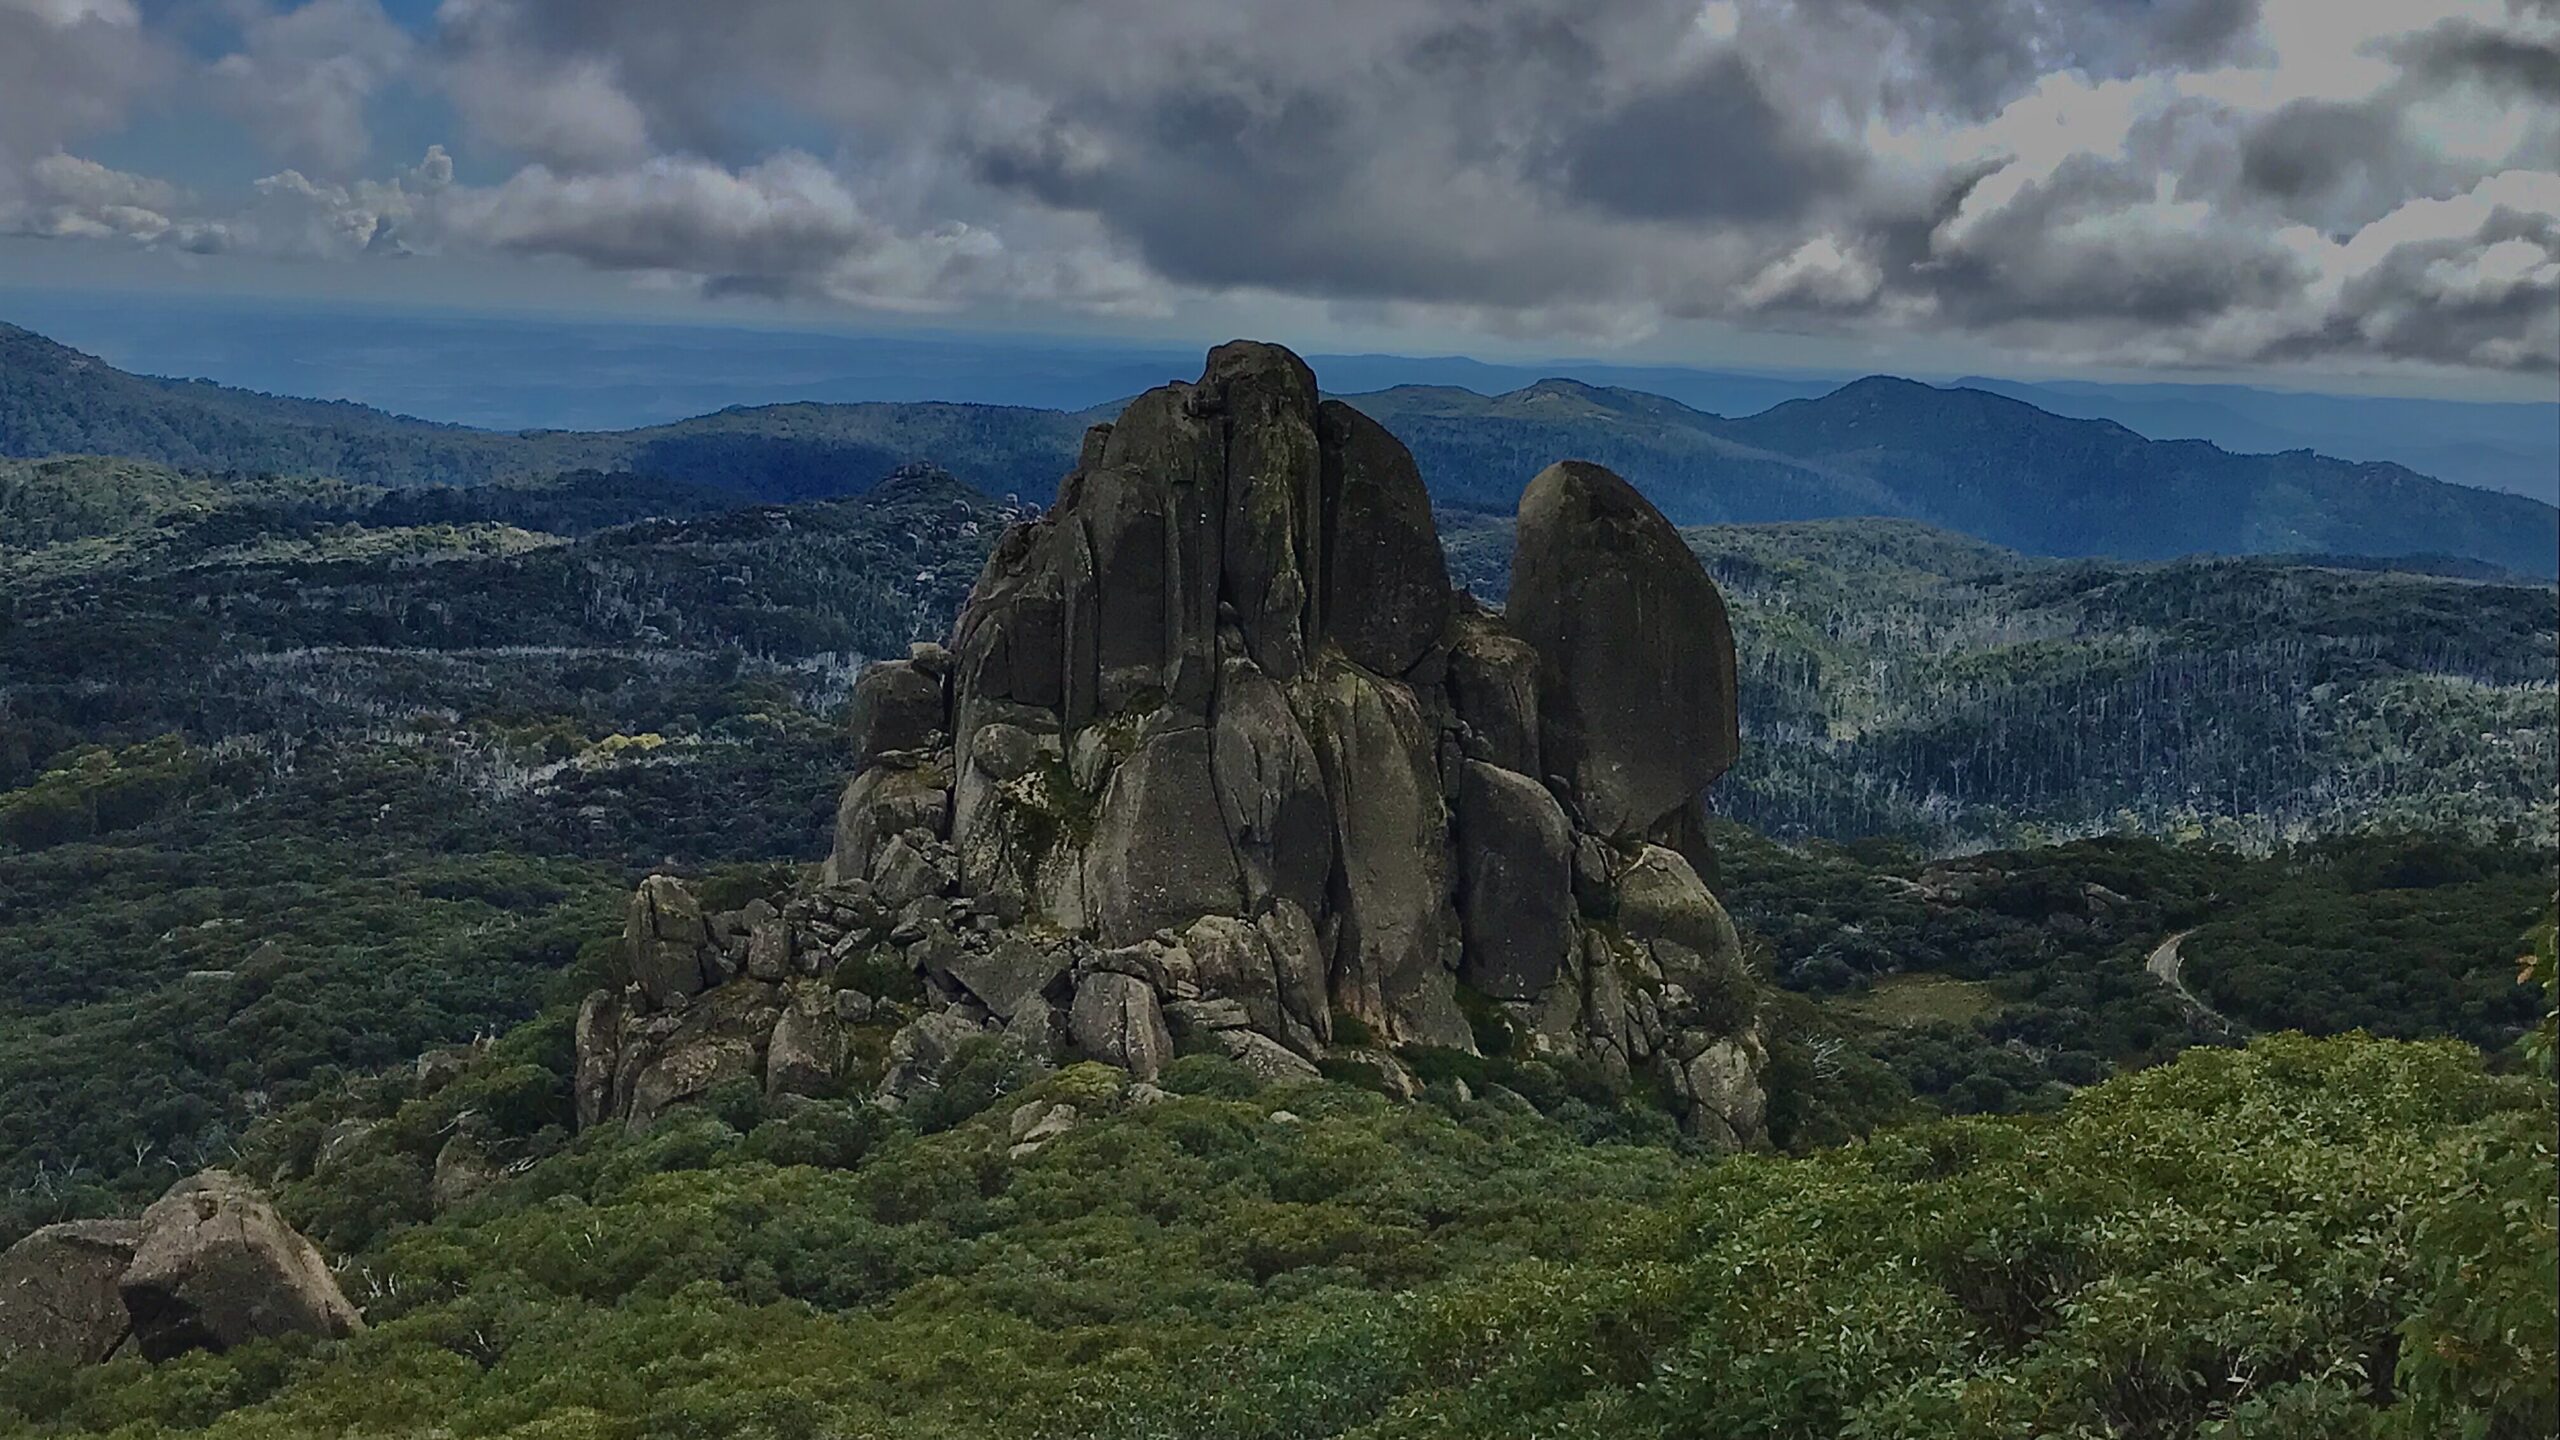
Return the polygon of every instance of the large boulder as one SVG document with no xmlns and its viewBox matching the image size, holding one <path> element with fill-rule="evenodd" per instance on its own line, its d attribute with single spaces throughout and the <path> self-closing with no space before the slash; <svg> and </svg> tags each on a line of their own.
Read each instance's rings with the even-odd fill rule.
<svg viewBox="0 0 2560 1440">
<path fill-rule="evenodd" d="M 1194 513 L 1201 492 L 1170 484 L 1162 475 L 1126 464 L 1084 473 L 1071 532 L 1085 548 L 1084 558 L 1070 558 L 1070 630 L 1090 624 L 1094 714 L 1109 715 L 1178 696 L 1196 713 L 1206 705 L 1214 653 L 1214 590 L 1185 568 L 1202 565 L 1215 554 L 1205 544 L 1206 515 Z M 1085 646 L 1079 637 L 1069 649 L 1080 670 Z"/>
<path fill-rule="evenodd" d="M 950 1010 L 930 1013 L 898 1029 L 890 1038 L 886 1069 L 874 1095 L 879 1103 L 892 1109 L 938 1091 L 958 1061 L 965 1046 L 989 1033 L 979 1023 Z"/>
<path fill-rule="evenodd" d="M 874 878 L 881 854 L 893 839 L 913 829 L 940 835 L 948 831 L 950 795 L 948 771 L 933 767 L 876 766 L 853 777 L 840 797 L 832 849 L 823 877 L 830 883 Z"/>
<path fill-rule="evenodd" d="M 1728 967 L 1741 963 L 1740 937 L 1732 919 L 1683 855 L 1664 846 L 1648 845 L 1617 875 L 1617 923 L 1630 939 L 1655 943 L 1656 955 L 1668 961 L 1672 952 L 1681 959 L 1664 967 L 1677 978 L 1684 969 L 1694 973 L 1705 964 Z"/>
<path fill-rule="evenodd" d="M 1481 744 L 1481 758 L 1507 769 L 1543 778 L 1539 739 L 1538 652 L 1493 617 L 1471 607 L 1453 619 L 1447 684 L 1453 708 Z"/>
<path fill-rule="evenodd" d="M 123 1345 L 132 1325 L 119 1289 L 119 1280 L 132 1262 L 143 1228 L 133 1220 L 91 1220 L 60 1223 L 39 1229 L 0 1254 L 0 1363 L 27 1354 L 80 1364 L 101 1362 Z"/>
<path fill-rule="evenodd" d="M 1069 958 L 1062 950 L 1017 933 L 1005 935 L 983 950 L 961 950 L 948 962 L 948 973 L 998 1020 L 1010 1022 L 1027 1008 L 1042 1002 L 1044 994 L 1055 987 L 1068 968 Z"/>
<path fill-rule="evenodd" d="M 1387 1039 L 1472 1049 L 1471 1031 L 1456 1003 L 1447 864 L 1448 816 L 1437 766 L 1437 735 L 1408 688 L 1337 660 L 1320 673 L 1315 730 L 1331 793 L 1345 798 L 1335 809 L 1339 937 L 1332 977 L 1333 1002 Z"/>
<path fill-rule="evenodd" d="M 958 879 L 965 893 L 975 897 L 1002 897 L 1010 912 L 1037 914 L 1068 930 L 1082 927 L 1080 863 L 1067 817 L 1090 807 L 1065 768 L 1054 715 L 1007 705 L 984 704 L 966 750 L 958 756 L 951 829 Z"/>
<path fill-rule="evenodd" d="M 1675 1087 L 1687 1107 L 1684 1121 L 1689 1129 L 1716 1149 L 1735 1150 L 1765 1146 L 1767 1099 L 1762 1077 L 1768 1058 L 1760 1030 L 1757 1025 L 1708 1044 L 1677 1070 Z"/>
<path fill-rule="evenodd" d="M 1229 659 L 1221 669 L 1212 722 L 1212 778 L 1219 808 L 1242 866 L 1249 899 L 1257 905 L 1274 896 L 1312 913 L 1322 908 L 1334 864 L 1332 806 L 1318 757 L 1279 687 L 1248 659 Z"/>
<path fill-rule="evenodd" d="M 869 766 L 887 753 L 920 749 L 948 727 L 942 680 L 906 660 L 873 664 L 858 677 L 851 702 L 850 721 L 853 758 L 857 768 Z"/>
<path fill-rule="evenodd" d="M 1235 1003 L 1250 1028 L 1310 1057 L 1319 1054 L 1328 1024 L 1320 956 L 1314 951 L 1314 935 L 1296 905 L 1285 902 L 1257 923 L 1229 916 L 1204 916 L 1181 933 L 1182 948 L 1191 958 L 1194 984 L 1202 998 Z"/>
<path fill-rule="evenodd" d="M 256 1339 L 297 1334 L 339 1339 L 363 1327 L 360 1315 L 344 1296 L 317 1249 L 282 1220 L 265 1196 L 238 1176 L 211 1169 L 176 1185 L 143 1213 L 133 1258 L 120 1279 L 120 1295 L 132 1322 L 134 1346 L 146 1357 L 158 1361 L 195 1349 L 223 1351 Z"/>
<path fill-rule="evenodd" d="M 1257 342 L 1234 341 L 1211 351 L 1201 386 L 1215 394 L 1225 416 L 1227 443 L 1222 592 L 1238 611 L 1249 654 L 1275 680 L 1288 681 L 1310 660 L 1324 559 L 1323 460 L 1316 426 L 1317 388 L 1311 369 L 1284 348 Z"/>
<path fill-rule="evenodd" d="M 1123 945 L 1205 914 L 1240 912 L 1243 902 L 1243 880 L 1211 776 L 1211 735 L 1205 727 L 1191 726 L 1163 731 L 1146 738 L 1116 771 L 1104 792 L 1084 866 L 1085 902 L 1103 945 Z"/>
<path fill-rule="evenodd" d="M 1206 704 L 1215 677 L 1217 608 L 1223 575 L 1223 540 L 1226 493 L 1226 442 L 1222 423 L 1194 385 L 1177 384 L 1151 390 L 1130 404 L 1104 437 L 1099 456 L 1084 467 L 1089 476 L 1112 470 L 1143 473 L 1157 490 L 1163 523 L 1164 666 L 1159 683 L 1168 702 L 1195 714 Z M 1071 695 L 1066 720 L 1074 726 L 1093 718 L 1093 707 L 1078 709 Z M 1083 508 L 1082 492 L 1098 490 L 1089 478 L 1079 487 L 1078 510 Z M 1097 537 L 1094 556 L 1097 573 L 1102 567 L 1104 548 Z"/>
<path fill-rule="evenodd" d="M 1464 764 L 1458 811 L 1459 905 L 1465 943 L 1462 977 L 1478 991 L 1500 1000 L 1529 1001 L 1543 993 L 1566 967 L 1576 945 L 1572 831 L 1557 801 L 1544 786 L 1524 775 L 1482 762 Z"/>
<path fill-rule="evenodd" d="M 998 700 L 1051 709 L 1061 706 L 1066 672 L 1063 555 L 1055 520 L 1044 519 L 1010 527 L 998 540 L 962 612 L 953 645 L 955 738 L 966 744 L 970 701 Z"/>
<path fill-rule="evenodd" d="M 765 1089 L 768 1097 L 793 1096 L 824 1098 L 834 1095 L 847 1058 L 849 1044 L 844 1025 L 836 1013 L 833 993 L 812 981 L 791 987 L 787 1000 L 770 1033 L 765 1055 Z"/>
<path fill-rule="evenodd" d="M 1326 585 L 1323 603 L 1325 631 L 1353 661 L 1383 675 L 1403 675 L 1440 637 L 1452 605 L 1445 555 L 1436 533 L 1430 499 L 1410 452 L 1381 425 L 1342 401 L 1325 401 L 1319 408 L 1328 544 L 1324 554 Z"/>
<path fill-rule="evenodd" d="M 573 1027 L 574 1051 L 573 1099 L 578 1127 L 584 1131 L 619 1112 L 616 1084 L 625 1016 L 620 994 L 609 989 L 590 992 L 582 1002 Z"/>
<path fill-rule="evenodd" d="M 751 980 L 737 980 L 709 992 L 678 1017 L 660 1017 L 635 1032 L 627 1024 L 614 1087 L 624 1120 L 642 1129 L 673 1107 L 701 1099 L 716 1086 L 731 1080 L 755 1081 L 760 1075 L 764 1051 L 782 1011 L 776 987 Z"/>
<path fill-rule="evenodd" d="M 653 875 L 643 880 L 627 905 L 623 955 L 631 977 L 651 1004 L 662 1008 L 679 1004 L 720 980 L 703 910 L 689 888 L 673 876 Z"/>
<path fill-rule="evenodd" d="M 1173 1040 L 1156 990 L 1144 980 L 1113 972 L 1095 971 L 1079 979 L 1068 1016 L 1074 1045 L 1082 1057 L 1118 1066 L 1141 1079 L 1152 1080 L 1174 1056 Z"/>
<path fill-rule="evenodd" d="M 1520 503 L 1507 621 L 1542 658 L 1541 741 L 1546 767 L 1567 779 L 1586 820 L 1609 836 L 1639 837 L 1727 770 L 1739 751 L 1733 639 L 1721 595 L 1675 529 L 1635 488 L 1601 466 L 1570 460 L 1550 466 L 1531 482 Z"/>
<path fill-rule="evenodd" d="M 475 1133 L 456 1133 L 440 1148 L 431 1168 L 430 1199 L 438 1214 L 460 1207 L 495 1185 L 502 1177 L 500 1166 Z"/>
</svg>

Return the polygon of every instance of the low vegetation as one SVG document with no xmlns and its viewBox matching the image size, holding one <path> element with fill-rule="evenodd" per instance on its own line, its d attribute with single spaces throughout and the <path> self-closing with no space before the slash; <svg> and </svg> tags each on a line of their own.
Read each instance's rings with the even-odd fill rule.
<svg viewBox="0 0 2560 1440">
<path fill-rule="evenodd" d="M 2211 1052 L 2088 1090 L 2051 1118 L 1941 1121 L 1806 1159 L 1691 1160 L 1656 1145 L 1585 1145 L 1511 1095 L 1438 1088 L 1418 1107 L 1326 1082 L 1263 1092 L 1218 1061 L 1186 1060 L 1168 1077 L 1175 1099 L 1132 1106 L 1117 1074 L 1069 1071 L 931 1136 L 831 1103 L 772 1115 L 746 1093 L 638 1137 L 606 1126 L 432 1224 L 397 1228 L 344 1262 L 374 1327 L 343 1344 L 262 1344 L 162 1365 L 0 1368 L 0 1424 L 23 1435 L 829 1436 L 1159 1437 L 1653 1435 L 2530 1437 L 2553 1427 L 2551 1096 L 2546 1080 L 2489 1076 L 2464 1046 L 2294 1038 Z M 1025 1159 L 1006 1157 L 1005 1114 L 1054 1091 L 1096 1115 Z M 294 1207 L 321 1221 L 380 1180 L 354 1164 L 291 1191 Z"/>
</svg>

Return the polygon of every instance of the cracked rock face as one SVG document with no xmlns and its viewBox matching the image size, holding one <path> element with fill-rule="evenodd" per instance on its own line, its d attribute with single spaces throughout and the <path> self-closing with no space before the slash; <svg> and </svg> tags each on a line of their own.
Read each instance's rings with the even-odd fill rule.
<svg viewBox="0 0 2560 1440">
<path fill-rule="evenodd" d="M 950 645 L 871 667 L 856 685 L 854 760 L 821 890 L 759 915 L 701 917 L 655 877 L 633 905 L 629 986 L 593 999 L 580 1025 L 582 1119 L 627 1118 L 676 1098 L 632 1079 L 652 1066 L 725 1075 L 761 1066 L 769 1088 L 819 1089 L 833 1044 L 812 1047 L 797 1009 L 781 1044 L 689 1017 L 733 988 L 795 977 L 912 974 L 922 996 L 843 1007 L 881 1033 L 846 1050 L 893 1055 L 888 1075 L 837 1078 L 912 1094 L 970 1037 L 1000 1034 L 1042 1056 L 1080 1055 L 1150 1075 L 1179 1050 L 1223 1053 L 1272 1078 L 1302 1077 L 1336 1045 L 1473 1049 L 1483 1017 L 1504 1015 L 1536 1054 L 1582 1055 L 1690 1100 L 1693 1127 L 1725 1144 L 1756 1143 L 1759 1047 L 1738 1038 L 1753 1017 L 1729 923 L 1698 876 L 1707 863 L 1700 794 L 1736 754 L 1732 641 L 1715 587 L 1660 513 L 1605 469 L 1569 461 L 1539 474 L 1522 499 L 1512 612 L 1501 616 L 1451 589 L 1427 491 L 1402 443 L 1347 403 L 1321 400 L 1313 372 L 1286 349 L 1240 340 L 1212 351 L 1200 379 L 1152 389 L 1089 435 L 1054 507 L 1001 537 L 957 621 Z M 721 1046 L 674 1064 L 690 1033 Z"/>
</svg>

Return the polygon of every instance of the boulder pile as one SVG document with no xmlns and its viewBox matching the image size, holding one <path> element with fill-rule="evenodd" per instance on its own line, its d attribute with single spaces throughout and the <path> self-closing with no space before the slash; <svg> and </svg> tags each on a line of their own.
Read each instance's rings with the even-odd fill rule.
<svg viewBox="0 0 2560 1440">
<path fill-rule="evenodd" d="M 194 1350 L 223 1351 L 253 1339 L 289 1335 L 342 1338 L 363 1327 L 316 1248 L 283 1220 L 260 1191 L 229 1171 L 208 1170 L 177 1184 L 135 1220 L 73 1221 L 38 1229 L 0 1255 L 0 1360 L 27 1352 L 88 1365 L 128 1351 L 157 1362 Z"/>
<path fill-rule="evenodd" d="M 1568 460 L 1536 476 L 1522 497 L 1509 613 L 1495 615 L 1450 585 L 1427 493 L 1403 444 L 1349 404 L 1320 398 L 1313 372 L 1283 348 L 1239 341 L 1212 351 L 1199 381 L 1156 388 L 1090 434 L 1052 509 L 1001 537 L 945 646 L 925 644 L 860 676 L 851 713 L 854 774 L 839 803 L 833 850 L 814 892 L 709 916 L 680 881 L 653 876 L 632 901 L 622 987 L 590 996 L 578 1027 L 581 1119 L 642 1122 L 729 1079 L 805 1095 L 859 1082 L 886 1104 L 911 1100 L 971 1043 L 1006 1043 L 1036 1060 L 1097 1059 L 1150 1078 L 1174 1055 L 1211 1050 L 1276 1079 L 1349 1057 L 1395 1081 L 1411 1046 L 1580 1058 L 1627 1082 L 1648 1075 L 1698 1134 L 1734 1147 L 1762 1139 L 1761 1028 L 1733 926 L 1709 889 L 1702 792 L 1736 757 L 1735 656 L 1722 598 L 1672 526 L 1634 489 L 1601 467 Z"/>
</svg>

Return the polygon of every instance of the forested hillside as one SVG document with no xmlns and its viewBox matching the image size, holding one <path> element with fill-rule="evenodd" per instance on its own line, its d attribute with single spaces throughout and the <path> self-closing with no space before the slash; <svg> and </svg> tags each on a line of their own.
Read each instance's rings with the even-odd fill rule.
<svg viewBox="0 0 2560 1440">
<path fill-rule="evenodd" d="M 1478 1054 L 1408 1047 L 1418 1102 L 1389 1101 L 1357 1065 L 1275 1087 L 1207 1054 L 1176 1060 L 1153 1089 L 1093 1066 L 1042 1076 L 990 1041 L 895 1116 L 852 1097 L 772 1100 L 746 1080 L 648 1128 L 574 1127 L 572 1007 L 620 966 L 626 897 L 643 872 L 683 873 L 718 907 L 786 885 L 825 851 L 859 663 L 943 631 L 1012 506 L 922 467 L 877 478 L 858 498 L 739 508 L 718 488 L 589 472 L 463 488 L 367 486 L 86 459 L 0 465 L 0 947 L 16 957 L 0 1019 L 0 1244 L 65 1217 L 125 1213 L 210 1164 L 246 1173 L 328 1252 L 371 1328 L 344 1341 L 269 1340 L 156 1365 L 0 1358 L 0 1434 L 972 1435 L 2087 1434 L 2534 1437 L 2552 1423 L 2550 1085 L 2514 956 L 2549 913 L 2548 724 L 2486 720 L 2443 697 L 2548 711 L 2551 620 L 2547 590 L 2260 560 L 2137 565 L 2041 561 L 1906 522 L 1692 529 L 1731 603 L 1743 669 L 1745 759 L 1720 785 L 1714 873 L 1767 1002 L 1768 1155 L 1711 1160 L 1660 1105 L 1479 1027 Z M 1453 512 L 1452 569 L 1499 595 L 1505 524 Z M 2060 845 L 2024 843 L 2099 828 L 2158 832 Z"/>
<path fill-rule="evenodd" d="M 770 406 L 727 410 L 671 425 L 619 432 L 501 434 L 421 421 L 342 402 L 319 402 L 129 375 L 22 329 L 0 324 L 0 455 L 30 458 L 69 454 L 133 457 L 188 470 L 312 475 L 387 487 L 533 481 L 580 469 L 636 473 L 650 480 L 711 487 L 745 499 L 784 501 L 846 496 L 900 465 L 931 460 L 987 492 L 1045 498 L 1072 461 L 1082 422 L 1056 411 L 939 403 Z"/>
<path fill-rule="evenodd" d="M 2261 846 L 2312 833 L 2416 827 L 2551 838 L 2560 824 L 2560 739 L 2551 728 L 2560 643 L 2552 589 L 2271 559 L 2194 559 L 2148 566 L 2038 560 L 1906 522 L 1850 521 L 1786 526 L 1693 528 L 1686 533 L 1734 609 L 1746 753 L 1717 792 L 1722 813 L 1775 834 L 1845 837 L 1890 833 L 1942 845 L 2126 830 Z M 1502 594 L 1511 542 L 1507 517 L 1452 516 L 1452 573 L 1487 597 Z"/>
<path fill-rule="evenodd" d="M 719 492 L 586 474 L 540 483 L 400 490 L 175 472 L 124 461 L 0 466 L 0 697 L 0 942 L 27 959 L 0 1045 L 9 1187 L 32 1217 L 90 1195 L 139 1197 L 173 1165 L 219 1155 L 259 1114 L 335 1076 L 527 1017 L 561 986 L 638 871 L 800 863 L 822 855 L 843 762 L 843 703 L 861 660 L 943 632 L 1008 509 L 932 471 L 901 472 L 858 500 L 725 510 Z M 2254 1029 L 2368 1027 L 2510 1045 L 2519 1022 L 2506 960 L 2550 825 L 2550 598 L 2538 590 L 2260 562 L 2134 567 L 2039 562 L 1906 523 L 1692 530 L 1733 606 L 1743 667 L 1744 759 L 1720 786 L 1726 898 L 1762 938 L 1765 971 L 1812 999 L 1803 1041 L 1856 1068 L 1863 1117 L 1788 1121 L 1807 1140 L 1920 1106 L 1995 1111 L 2049 1107 L 2070 1086 Z M 2373 903 L 2342 896 L 2318 845 L 2260 855 L 2288 836 L 2414 828 L 2468 832 L 2480 843 L 2406 842 L 2471 878 Z M 2213 920 L 2191 940 L 2191 979 L 2237 1026 L 2198 1024 L 2140 965 L 2162 936 Z M 2123 842 L 1997 854 L 1945 870 L 1945 850 L 2112 829 L 2221 839 L 2233 852 Z M 1502 527 L 1451 516 L 1458 578 L 1500 594 Z M 2396 989 L 2402 939 L 2438 956 L 2441 992 Z M 2050 897 L 2094 883 L 2127 901 L 2048 925 Z M 2362 978 L 2324 971 L 2312 952 L 2372 956 Z M 2325 928 L 2310 950 L 2261 914 Z M 2522 850 L 2490 843 L 2501 829 L 2545 837 Z"/>
<path fill-rule="evenodd" d="M 336 1248 L 372 1328 L 343 1342 L 268 1341 L 162 1364 L 0 1363 L 0 1428 L 26 1435 L 391 1435 L 1187 1437 L 2266 1435 L 2332 1440 L 2547 1435 L 2554 1416 L 2548 1080 L 2491 1077 L 2458 1045 L 2282 1039 L 2109 1082 L 2047 1119 L 1939 1121 L 1810 1158 L 1700 1161 L 1646 1138 L 1599 1143 L 1515 1091 L 1436 1084 L 1414 1105 L 1326 1081 L 1267 1089 L 1211 1056 L 1178 1061 L 1153 1095 L 1091 1065 L 1010 1092 L 980 1087 L 912 1117 L 831 1100 L 772 1110 L 747 1085 L 642 1137 L 610 1124 L 562 1147 L 557 1031 L 514 1037 L 435 1092 L 392 1076 L 269 1129 L 248 1155 L 289 1184 L 287 1205 Z M 467 1113 L 493 1145 L 548 1132 L 535 1161 L 428 1223 L 385 1222 L 382 1184 Z M 1025 1153 L 1007 1117 L 1065 1104 L 1078 1123 Z"/>
</svg>

